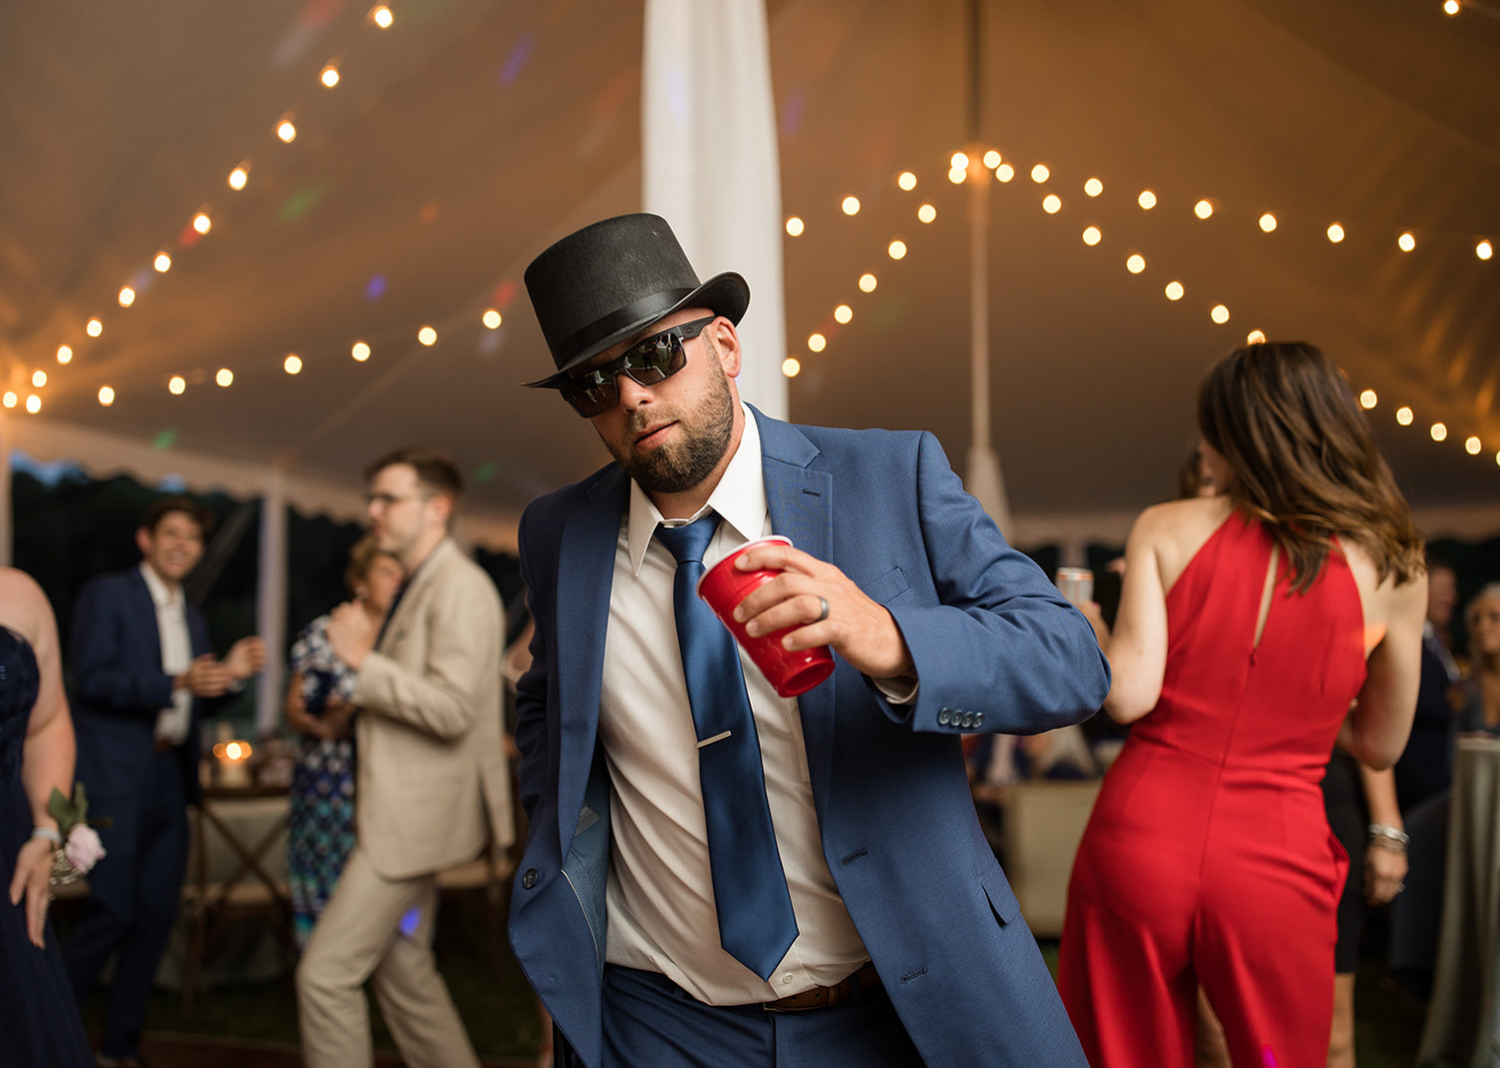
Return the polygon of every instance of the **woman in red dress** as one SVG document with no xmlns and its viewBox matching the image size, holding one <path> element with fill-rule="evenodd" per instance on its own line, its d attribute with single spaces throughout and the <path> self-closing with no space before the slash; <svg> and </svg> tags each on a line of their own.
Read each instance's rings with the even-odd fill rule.
<svg viewBox="0 0 1500 1068">
<path fill-rule="evenodd" d="M 1115 676 L 1104 710 L 1116 721 L 1135 724 L 1124 750 L 1107 775 L 1074 864 L 1061 949 L 1060 988 L 1069 1013 L 1093 1068 L 1171 1068 L 1192 1065 L 1196 987 L 1201 983 L 1221 1020 L 1235 1068 L 1311 1068 L 1327 1058 L 1333 1004 L 1336 910 L 1348 860 L 1328 828 L 1319 783 L 1336 740 L 1363 763 L 1383 769 L 1401 755 L 1416 701 L 1425 588 L 1420 537 L 1346 382 L 1325 355 L 1303 343 L 1272 343 L 1239 349 L 1213 368 L 1199 392 L 1198 417 L 1206 464 L 1224 495 L 1162 504 L 1143 512 L 1131 533 L 1117 629 L 1107 650 Z"/>
</svg>

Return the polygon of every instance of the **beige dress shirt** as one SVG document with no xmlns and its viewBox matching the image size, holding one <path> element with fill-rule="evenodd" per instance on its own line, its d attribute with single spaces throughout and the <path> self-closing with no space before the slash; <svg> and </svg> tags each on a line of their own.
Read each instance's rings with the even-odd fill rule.
<svg viewBox="0 0 1500 1068">
<path fill-rule="evenodd" d="M 188 670 L 192 659 L 191 644 L 185 612 L 184 594 L 180 584 L 171 590 L 147 563 L 142 562 L 140 568 L 155 607 L 163 673 L 174 678 Z M 187 687 L 174 689 L 171 703 L 158 713 L 154 729 L 154 737 L 171 745 L 181 745 L 186 739 L 190 730 L 193 695 Z"/>
</svg>

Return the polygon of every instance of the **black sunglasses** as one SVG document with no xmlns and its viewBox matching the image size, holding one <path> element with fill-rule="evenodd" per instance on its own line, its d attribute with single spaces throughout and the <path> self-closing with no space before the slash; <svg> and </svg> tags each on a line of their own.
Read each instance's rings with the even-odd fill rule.
<svg viewBox="0 0 1500 1068">
<path fill-rule="evenodd" d="M 623 372 L 640 385 L 649 386 L 661 382 L 681 370 L 686 365 L 685 340 L 698 336 L 704 328 L 715 321 L 717 315 L 675 326 L 637 342 L 615 360 L 577 375 L 558 387 L 563 398 L 583 417 L 592 418 L 606 412 L 618 402 L 617 376 Z"/>
</svg>

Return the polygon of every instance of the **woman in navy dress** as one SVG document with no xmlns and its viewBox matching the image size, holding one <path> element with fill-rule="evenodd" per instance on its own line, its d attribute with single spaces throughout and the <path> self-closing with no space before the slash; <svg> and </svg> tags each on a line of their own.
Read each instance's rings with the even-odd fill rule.
<svg viewBox="0 0 1500 1068">
<path fill-rule="evenodd" d="M 288 829 L 289 887 L 294 916 L 294 932 L 299 946 L 304 948 L 320 913 L 331 897 L 355 841 L 355 756 L 352 697 L 356 674 L 331 651 L 326 632 L 329 616 L 323 615 L 303 629 L 291 651 L 286 711 L 288 726 L 299 733 L 299 757 L 292 780 Z M 404 579 L 403 567 L 395 557 L 378 549 L 372 537 L 366 536 L 352 550 L 345 582 L 379 628 Z"/>
<path fill-rule="evenodd" d="M 46 597 L 34 581 L 20 571 L 0 567 L 0 871 L 10 892 L 0 905 L 0 1062 L 35 1068 L 82 1068 L 95 1064 L 47 915 L 57 824 L 47 813 L 47 802 L 54 787 L 71 796 L 75 748 L 72 724 L 62 685 L 56 624 Z"/>
</svg>

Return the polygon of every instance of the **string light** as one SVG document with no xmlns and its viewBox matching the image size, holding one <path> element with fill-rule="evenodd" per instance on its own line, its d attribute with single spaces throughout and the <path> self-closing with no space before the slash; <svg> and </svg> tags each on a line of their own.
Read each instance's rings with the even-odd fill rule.
<svg viewBox="0 0 1500 1068">
<path fill-rule="evenodd" d="M 1274 231 L 1277 227 L 1277 221 L 1272 213 L 1268 212 L 1259 217 L 1259 225 L 1263 232 L 1270 233 Z"/>
<path fill-rule="evenodd" d="M 209 216 L 203 212 L 199 212 L 194 217 L 192 221 L 192 227 L 197 233 L 206 235 L 211 230 L 212 222 Z"/>
<path fill-rule="evenodd" d="M 1050 176 L 1050 171 L 1044 164 L 1038 163 L 1031 169 L 1031 177 L 1034 182 L 1038 184 L 1046 183 Z"/>
<path fill-rule="evenodd" d="M 499 328 L 502 324 L 503 320 L 501 313 L 496 309 L 490 308 L 483 313 L 482 320 L 484 326 L 492 330 Z"/>
<path fill-rule="evenodd" d="M 1447 430 L 1446 425 L 1442 422 L 1435 422 L 1430 429 L 1430 437 L 1436 442 L 1441 442 L 1445 440 L 1447 436 Z"/>
<path fill-rule="evenodd" d="M 31 381 L 34 388 L 43 388 L 47 384 L 48 378 L 44 370 L 38 369 L 33 372 Z"/>
<path fill-rule="evenodd" d="M 0 403 L 6 408 L 15 408 L 18 402 L 18 397 L 16 393 L 12 391 L 7 391 L 0 399 Z"/>
<path fill-rule="evenodd" d="M 105 385 L 100 388 L 97 395 L 98 401 L 101 406 L 107 407 L 113 405 L 115 398 L 115 392 L 112 387 Z"/>
<path fill-rule="evenodd" d="M 1230 313 L 1227 307 L 1222 304 L 1217 304 L 1211 310 L 1210 315 L 1212 320 L 1216 323 L 1221 325 L 1227 322 L 1230 317 Z"/>
<path fill-rule="evenodd" d="M 1138 198 L 1138 204 L 1144 210 L 1151 210 L 1157 205 L 1157 198 L 1152 190 L 1146 189 L 1141 192 Z"/>
<path fill-rule="evenodd" d="M 1194 205 L 1194 213 L 1197 218 L 1201 220 L 1206 220 L 1212 216 L 1214 209 L 1212 202 L 1207 199 L 1201 199 Z"/>
<path fill-rule="evenodd" d="M 1345 237 L 1345 231 L 1340 223 L 1334 221 L 1327 229 L 1327 236 L 1330 242 L 1335 243 L 1339 243 L 1343 241 Z"/>
<path fill-rule="evenodd" d="M 869 293 L 873 292 L 878 285 L 876 276 L 870 273 L 865 273 L 860 278 L 858 284 L 862 292 Z"/>
<path fill-rule="evenodd" d="M 1262 331 L 1258 329 L 1251 331 L 1247 336 L 1247 344 L 1252 345 L 1265 343 L 1267 339 L 1266 334 Z"/>
<path fill-rule="evenodd" d="M 418 332 L 418 340 L 422 345 L 430 347 L 435 344 L 437 337 L 437 333 L 435 329 L 430 326 L 423 326 Z"/>
<path fill-rule="evenodd" d="M 1478 258 L 1483 261 L 1487 261 L 1491 259 L 1493 255 L 1493 247 L 1490 241 L 1486 239 L 1482 239 L 1477 244 L 1475 248 L 1475 253 Z"/>
<path fill-rule="evenodd" d="M 338 85 L 340 78 L 339 72 L 336 67 L 331 64 L 324 68 L 320 74 L 320 80 L 323 85 L 328 88 L 332 88 Z"/>
<path fill-rule="evenodd" d="M 231 369 L 227 368 L 221 368 L 217 373 L 215 379 L 217 385 L 223 388 L 229 387 L 234 382 L 234 375 Z"/>
<path fill-rule="evenodd" d="M 248 179 L 248 170 L 246 166 L 242 164 L 231 171 L 227 179 L 228 186 L 237 191 L 242 190 L 246 187 Z"/>
<path fill-rule="evenodd" d="M 985 152 L 983 159 L 983 165 L 988 169 L 992 170 L 998 167 L 1002 161 L 1002 155 L 996 150 L 992 149 Z"/>
<path fill-rule="evenodd" d="M 299 356 L 295 354 L 289 354 L 284 360 L 283 365 L 285 372 L 290 375 L 296 375 L 303 369 L 303 362 Z"/>
<path fill-rule="evenodd" d="M 103 323 L 97 318 L 92 318 L 88 320 L 85 330 L 89 337 L 98 338 L 103 332 Z"/>
<path fill-rule="evenodd" d="M 949 170 L 948 175 L 948 180 L 954 184 L 962 184 L 967 178 L 967 170 L 960 168 L 954 168 Z"/>
<path fill-rule="evenodd" d="M 1414 235 L 1409 232 L 1404 232 L 1399 237 L 1397 241 L 1398 247 L 1404 252 L 1411 252 L 1416 246 Z"/>
<path fill-rule="evenodd" d="M 65 365 L 70 363 L 73 357 L 73 349 L 68 345 L 64 344 L 59 346 L 56 355 L 57 363 Z"/>
<path fill-rule="evenodd" d="M 1098 197 L 1103 192 L 1103 184 L 1097 177 L 1091 177 L 1084 183 L 1084 189 L 1087 195 L 1091 197 Z"/>
<path fill-rule="evenodd" d="M 888 247 L 888 254 L 892 260 L 899 260 L 905 257 L 907 253 L 907 245 L 902 241 L 898 239 L 892 241 Z"/>
<path fill-rule="evenodd" d="M 1396 413 L 1396 419 L 1399 425 L 1408 426 L 1413 422 L 1414 414 L 1411 408 L 1406 406 L 1401 406 Z"/>
<path fill-rule="evenodd" d="M 31 414 L 37 414 L 40 410 L 42 405 L 41 398 L 34 394 L 27 396 L 25 404 L 26 411 Z"/>
<path fill-rule="evenodd" d="M 1444 12 L 1450 16 L 1455 16 L 1459 13 L 1461 6 L 1458 0 L 1445 0 L 1443 7 Z"/>
<path fill-rule="evenodd" d="M 936 209 L 931 204 L 925 203 L 919 207 L 917 214 L 920 221 L 924 223 L 930 223 L 934 221 L 936 217 Z"/>
<path fill-rule="evenodd" d="M 1375 391 L 1371 389 L 1366 389 L 1359 394 L 1359 402 L 1362 408 L 1369 410 L 1374 409 L 1377 405 L 1378 401 L 1378 397 Z"/>
<path fill-rule="evenodd" d="M 185 392 L 186 382 L 182 376 L 172 376 L 169 380 L 168 386 L 169 392 L 175 395 L 180 395 Z"/>
<path fill-rule="evenodd" d="M 1185 290 L 1182 284 L 1178 281 L 1173 280 L 1167 284 L 1164 291 L 1167 298 L 1172 301 L 1178 301 L 1184 296 Z"/>
<path fill-rule="evenodd" d="M 815 332 L 809 336 L 807 343 L 809 350 L 815 353 L 822 352 L 826 348 L 827 340 L 823 334 Z"/>
<path fill-rule="evenodd" d="M 136 298 L 136 292 L 131 286 L 126 286 L 121 288 L 118 295 L 118 301 L 121 306 L 128 308 L 133 304 Z"/>
<path fill-rule="evenodd" d="M 276 133 L 279 139 L 288 144 L 294 141 L 297 135 L 297 129 L 292 121 L 285 119 L 276 126 Z"/>
<path fill-rule="evenodd" d="M 351 350 L 351 355 L 354 360 L 361 362 L 368 360 L 371 354 L 371 347 L 366 343 L 362 341 L 357 341 L 353 346 Z"/>
<path fill-rule="evenodd" d="M 1002 163 L 996 170 L 996 176 L 999 181 L 1003 183 L 1008 183 L 1014 178 L 1015 172 L 1014 167 L 1008 163 Z"/>
<path fill-rule="evenodd" d="M 1146 262 L 1143 256 L 1137 253 L 1133 253 L 1128 257 L 1126 262 L 1127 270 L 1133 274 L 1138 274 L 1144 271 L 1146 266 Z"/>
<path fill-rule="evenodd" d="M 1062 205 L 1061 199 L 1056 194 L 1050 194 L 1043 200 L 1043 210 L 1049 214 L 1056 214 L 1060 209 Z"/>
<path fill-rule="evenodd" d="M 844 304 L 839 304 L 834 311 L 834 319 L 841 324 L 847 324 L 852 320 L 853 314 L 852 308 L 848 305 Z"/>
<path fill-rule="evenodd" d="M 1094 226 L 1090 226 L 1083 231 L 1082 238 L 1085 244 L 1092 246 L 1098 245 L 1102 238 L 1102 234 L 1098 227 Z"/>
<path fill-rule="evenodd" d="M 966 153 L 957 150 L 950 158 L 950 170 L 967 170 L 969 163 L 969 158 Z"/>
<path fill-rule="evenodd" d="M 1473 455 L 1478 455 L 1482 449 L 1482 441 L 1476 436 L 1469 436 L 1465 442 L 1465 449 L 1468 454 Z"/>
<path fill-rule="evenodd" d="M 897 180 L 898 186 L 905 191 L 910 191 L 915 188 L 917 182 L 917 178 L 915 174 L 909 171 L 905 171 L 900 174 Z"/>
<path fill-rule="evenodd" d="M 390 8 L 383 4 L 377 6 L 371 10 L 370 15 L 373 22 L 382 29 L 387 29 L 392 26 L 394 19 Z"/>
<path fill-rule="evenodd" d="M 794 357 L 788 356 L 782 363 L 781 368 L 783 375 L 788 378 L 796 377 L 800 373 L 801 367 L 800 361 Z"/>
<path fill-rule="evenodd" d="M 154 269 L 159 273 L 165 273 L 170 269 L 172 261 L 170 256 L 165 252 L 158 253 L 153 262 Z"/>
<path fill-rule="evenodd" d="M 786 220 L 785 227 L 786 233 L 793 237 L 799 236 L 803 233 L 805 228 L 803 220 L 800 217 L 793 215 Z"/>
<path fill-rule="evenodd" d="M 853 216 L 859 212 L 861 205 L 857 197 L 850 195 L 844 198 L 841 204 L 841 208 L 844 213 L 849 216 Z"/>
</svg>

